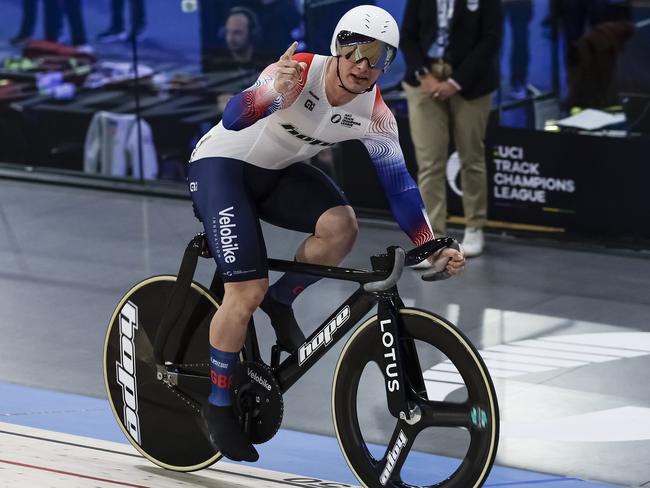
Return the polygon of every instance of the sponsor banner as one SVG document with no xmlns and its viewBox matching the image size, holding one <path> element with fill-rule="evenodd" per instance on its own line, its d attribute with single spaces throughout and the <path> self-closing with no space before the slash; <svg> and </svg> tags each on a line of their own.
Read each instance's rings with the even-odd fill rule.
<svg viewBox="0 0 650 488">
<path fill-rule="evenodd" d="M 650 206 L 650 167 L 647 163 L 647 155 L 650 151 L 650 141 L 637 138 L 617 138 L 494 127 L 488 133 L 486 143 L 486 160 L 488 173 L 489 213 L 491 220 L 556 227 L 570 233 L 608 235 L 613 238 L 620 234 L 630 237 L 650 237 L 650 228 L 639 225 Z"/>
<path fill-rule="evenodd" d="M 605 236 L 612 238 L 650 238 L 650 227 L 644 225 L 650 205 L 650 166 L 647 161 L 650 150 L 650 139 L 604 137 L 571 133 L 559 133 L 493 126 L 488 129 L 485 145 L 488 188 L 488 220 L 495 222 L 540 226 L 573 234 Z M 354 207 L 362 209 L 388 211 L 389 207 L 371 164 L 345 164 L 351 161 L 370 161 L 367 153 L 360 145 L 346 141 L 341 144 L 340 158 L 337 162 L 337 179 Z M 447 166 L 447 188 L 448 210 L 451 216 L 463 216 L 460 162 L 457 153 L 452 153 Z M 417 165 L 406 117 L 397 117 L 401 144 L 409 171 L 416 179 Z"/>
<path fill-rule="evenodd" d="M 486 139 L 486 162 L 489 210 L 488 215 L 490 220 L 566 229 L 576 228 L 576 222 L 581 214 L 580 201 L 588 196 L 593 187 L 583 173 L 584 165 L 580 162 L 567 161 L 559 149 L 560 143 L 550 143 L 547 138 L 563 135 L 496 127 L 490 130 Z M 448 195 L 450 215 L 463 215 L 462 200 L 461 162 L 456 152 L 450 156 L 447 166 Z"/>
</svg>

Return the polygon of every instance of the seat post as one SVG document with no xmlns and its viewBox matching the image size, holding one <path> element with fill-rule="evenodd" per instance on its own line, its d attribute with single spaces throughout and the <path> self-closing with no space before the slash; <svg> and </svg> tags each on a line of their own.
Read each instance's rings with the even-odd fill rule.
<svg viewBox="0 0 650 488">
<path fill-rule="evenodd" d="M 205 243 L 205 234 L 198 234 L 189 242 L 184 253 L 178 275 L 169 298 L 159 325 L 154 342 L 154 358 L 158 366 L 164 367 L 163 350 L 173 327 L 176 325 L 178 320 L 181 315 L 187 299 L 195 271 L 199 255 L 201 254 Z"/>
</svg>

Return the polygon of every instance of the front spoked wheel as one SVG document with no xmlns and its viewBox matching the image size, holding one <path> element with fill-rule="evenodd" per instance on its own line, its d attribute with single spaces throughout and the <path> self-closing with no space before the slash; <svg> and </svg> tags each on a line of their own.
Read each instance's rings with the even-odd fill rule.
<svg viewBox="0 0 650 488">
<path fill-rule="evenodd" d="M 380 371 L 384 363 L 381 330 L 378 317 L 372 317 L 355 331 L 344 347 L 335 370 L 332 399 L 332 411 L 338 441 L 350 468 L 364 486 L 376 488 L 421 486 L 447 488 L 478 488 L 484 484 L 494 461 L 498 445 L 499 418 L 496 394 L 487 369 L 474 346 L 457 328 L 444 319 L 427 311 L 406 308 L 399 311 L 402 359 L 410 418 L 397 419 L 388 412 L 386 382 L 394 371 Z"/>
</svg>

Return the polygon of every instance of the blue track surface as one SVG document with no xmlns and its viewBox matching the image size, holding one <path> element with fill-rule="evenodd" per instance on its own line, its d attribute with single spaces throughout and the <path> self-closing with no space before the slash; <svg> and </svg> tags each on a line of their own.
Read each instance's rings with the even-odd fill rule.
<svg viewBox="0 0 650 488">
<path fill-rule="evenodd" d="M 0 422 L 10 423 L 99 439 L 127 443 L 116 423 L 106 400 L 4 383 L 0 383 Z M 349 470 L 339 449 L 336 438 L 286 430 L 281 430 L 271 441 L 258 447 L 261 460 L 254 465 L 266 469 L 353 484 L 358 483 Z M 485 487 L 512 487 L 605 488 L 614 486 L 589 482 L 574 478 L 567 478 L 546 474 L 495 466 Z M 444 457 L 421 453 L 412 453 L 409 459 L 408 480 L 414 483 L 427 471 L 444 470 L 449 473 L 445 466 L 454 461 Z M 309 446 L 309 456 L 305 456 L 305 446 Z"/>
</svg>

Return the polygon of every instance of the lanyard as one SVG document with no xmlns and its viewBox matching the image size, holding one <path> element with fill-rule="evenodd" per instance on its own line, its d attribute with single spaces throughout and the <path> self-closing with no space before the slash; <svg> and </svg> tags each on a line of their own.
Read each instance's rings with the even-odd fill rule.
<svg viewBox="0 0 650 488">
<path fill-rule="evenodd" d="M 455 0 L 437 0 L 438 20 L 438 29 L 447 29 L 452 18 L 454 14 Z"/>
<path fill-rule="evenodd" d="M 439 58 L 443 57 L 449 41 L 449 28 L 450 22 L 454 14 L 455 2 L 457 0 L 437 0 L 438 28 L 438 33 L 437 38 L 428 51 L 428 56 L 434 58 Z"/>
</svg>

